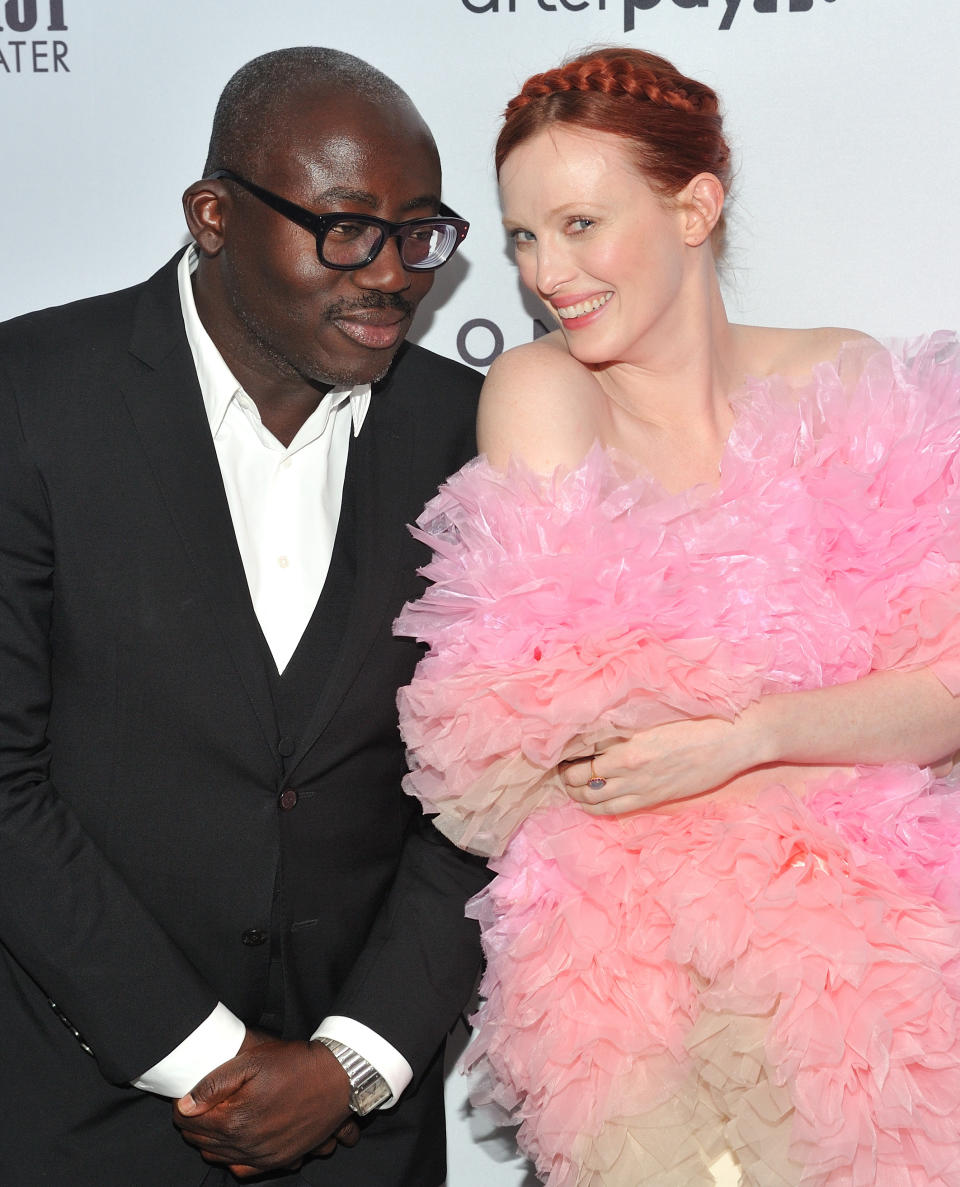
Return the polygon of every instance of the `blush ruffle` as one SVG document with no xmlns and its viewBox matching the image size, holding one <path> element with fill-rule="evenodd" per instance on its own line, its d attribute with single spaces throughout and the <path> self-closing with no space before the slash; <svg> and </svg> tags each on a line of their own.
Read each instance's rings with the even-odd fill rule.
<svg viewBox="0 0 960 1187">
<path fill-rule="evenodd" d="M 406 785 L 458 845 L 486 855 L 500 853 L 515 828 L 532 810 L 565 800 L 555 773 L 559 760 L 592 751 L 597 741 L 684 717 L 733 716 L 762 694 L 852 681 L 872 670 L 932 666 L 951 691 L 960 692 L 960 378 L 957 340 L 944 332 L 916 347 L 905 361 L 883 351 L 869 359 L 852 391 L 836 365 L 822 364 L 809 387 L 799 391 L 773 379 L 753 383 L 736 398 L 737 420 L 724 455 L 720 485 L 669 497 L 648 477 L 624 478 L 622 461 L 596 447 L 578 469 L 543 480 L 516 464 L 504 475 L 477 458 L 449 480 L 427 507 L 413 532 L 435 551 L 424 573 L 433 583 L 422 599 L 404 608 L 395 630 L 427 642 L 431 650 L 398 700 L 412 767 Z"/>
<path fill-rule="evenodd" d="M 821 366 L 802 390 L 773 378 L 751 383 L 739 395 L 718 485 L 672 496 L 598 446 L 574 471 L 542 479 L 515 464 L 503 475 L 479 459 L 452 477 L 422 515 L 415 532 L 434 549 L 425 598 L 405 608 L 396 628 L 431 648 L 398 703 L 412 768 L 405 785 L 456 844 L 496 858 L 497 878 L 470 908 L 481 921 L 488 960 L 478 1038 L 470 1054 L 480 1099 L 498 1102 L 520 1126 L 520 1140 L 551 1187 L 711 1184 L 708 1165 L 722 1150 L 734 1151 L 747 1183 L 828 1187 L 960 1187 L 960 814 L 954 789 L 909 763 L 837 771 L 799 799 L 774 783 L 750 805 L 701 801 L 680 812 L 651 812 L 614 820 L 589 817 L 569 803 L 557 779 L 557 762 L 665 720 L 735 715 L 763 694 L 838 684 L 877 670 L 932 668 L 953 694 L 960 693 L 960 377 L 956 339 L 942 333 L 903 350 Z"/>
<path fill-rule="evenodd" d="M 499 875 L 469 910 L 482 924 L 487 957 L 477 1035 L 467 1055 L 475 1104 L 493 1104 L 520 1127 L 518 1140 L 550 1187 L 685 1187 L 714 1184 L 708 1167 L 724 1149 L 734 1153 L 745 1182 L 760 1187 L 958 1187 L 960 1173 L 960 917 L 904 884 L 883 859 L 847 843 L 787 791 L 770 788 L 753 804 L 713 802 L 677 815 L 645 813 L 619 819 L 587 817 L 571 804 L 531 816 L 494 867 Z M 897 796 L 895 771 L 887 779 Z"/>
</svg>

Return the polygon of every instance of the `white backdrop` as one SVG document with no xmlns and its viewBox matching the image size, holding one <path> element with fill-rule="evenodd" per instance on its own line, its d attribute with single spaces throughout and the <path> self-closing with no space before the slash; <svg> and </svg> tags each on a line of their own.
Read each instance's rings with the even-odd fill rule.
<svg viewBox="0 0 960 1187">
<path fill-rule="evenodd" d="M 589 43 L 618 42 L 651 48 L 720 90 L 737 161 L 726 283 L 732 317 L 778 325 L 848 324 L 887 338 L 960 325 L 956 223 L 960 160 L 953 144 L 960 105 L 960 6 L 952 0 L 213 0 L 131 4 L 129 0 L 6 0 L 0 3 L 0 317 L 137 282 L 153 272 L 185 238 L 178 198 L 202 168 L 213 107 L 226 78 L 249 57 L 284 45 L 327 44 L 367 57 L 408 89 L 435 132 L 445 166 L 445 199 L 474 224 L 460 256 L 442 271 L 412 335 L 439 352 L 480 365 L 499 348 L 530 339 L 539 310 L 522 299 L 499 224 L 490 156 L 500 111 L 525 77 Z M 450 1077 L 451 1187 L 521 1187 L 527 1171 L 503 1138 L 476 1142 L 477 1119 L 464 1116 L 462 1083 Z"/>
</svg>

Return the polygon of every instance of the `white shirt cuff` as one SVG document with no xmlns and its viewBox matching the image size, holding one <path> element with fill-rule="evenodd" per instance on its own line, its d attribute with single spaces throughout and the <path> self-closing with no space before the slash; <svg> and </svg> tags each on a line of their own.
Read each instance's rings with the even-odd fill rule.
<svg viewBox="0 0 960 1187">
<path fill-rule="evenodd" d="M 163 1096 L 178 1098 L 186 1094 L 208 1073 L 237 1054 L 246 1034 L 246 1027 L 224 1004 L 218 1004 L 206 1020 L 169 1054 L 131 1083 L 134 1087 Z"/>
<path fill-rule="evenodd" d="M 391 1097 L 379 1107 L 386 1108 L 394 1104 L 413 1078 L 412 1069 L 404 1057 L 390 1044 L 378 1034 L 363 1024 L 342 1016 L 326 1017 L 311 1037 L 315 1039 L 323 1037 L 341 1042 L 359 1054 L 373 1066 L 386 1082 L 391 1092 Z"/>
</svg>

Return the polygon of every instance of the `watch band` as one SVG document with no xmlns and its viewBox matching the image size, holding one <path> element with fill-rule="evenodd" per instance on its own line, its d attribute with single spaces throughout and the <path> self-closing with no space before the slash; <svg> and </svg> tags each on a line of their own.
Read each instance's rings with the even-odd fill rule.
<svg viewBox="0 0 960 1187">
<path fill-rule="evenodd" d="M 328 1048 L 341 1065 L 349 1078 L 351 1089 L 349 1103 L 350 1110 L 359 1116 L 365 1116 L 388 1100 L 391 1095 L 391 1089 L 381 1074 L 361 1055 L 344 1043 L 322 1036 L 318 1036 L 318 1041 Z"/>
</svg>

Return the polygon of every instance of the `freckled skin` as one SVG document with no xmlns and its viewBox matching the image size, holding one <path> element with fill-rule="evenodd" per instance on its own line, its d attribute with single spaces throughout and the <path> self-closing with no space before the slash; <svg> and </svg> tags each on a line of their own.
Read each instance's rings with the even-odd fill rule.
<svg viewBox="0 0 960 1187">
<path fill-rule="evenodd" d="M 560 321 L 569 352 L 586 366 L 630 361 L 654 331 L 661 338 L 679 315 L 685 290 L 692 284 L 692 264 L 685 249 L 682 212 L 653 192 L 632 161 L 621 138 L 603 132 L 586 135 L 575 129 L 553 124 L 513 150 L 501 168 L 500 181 L 505 226 L 513 233 L 520 279 L 551 311 L 588 301 L 604 302 L 602 314 L 595 318 Z"/>
</svg>

